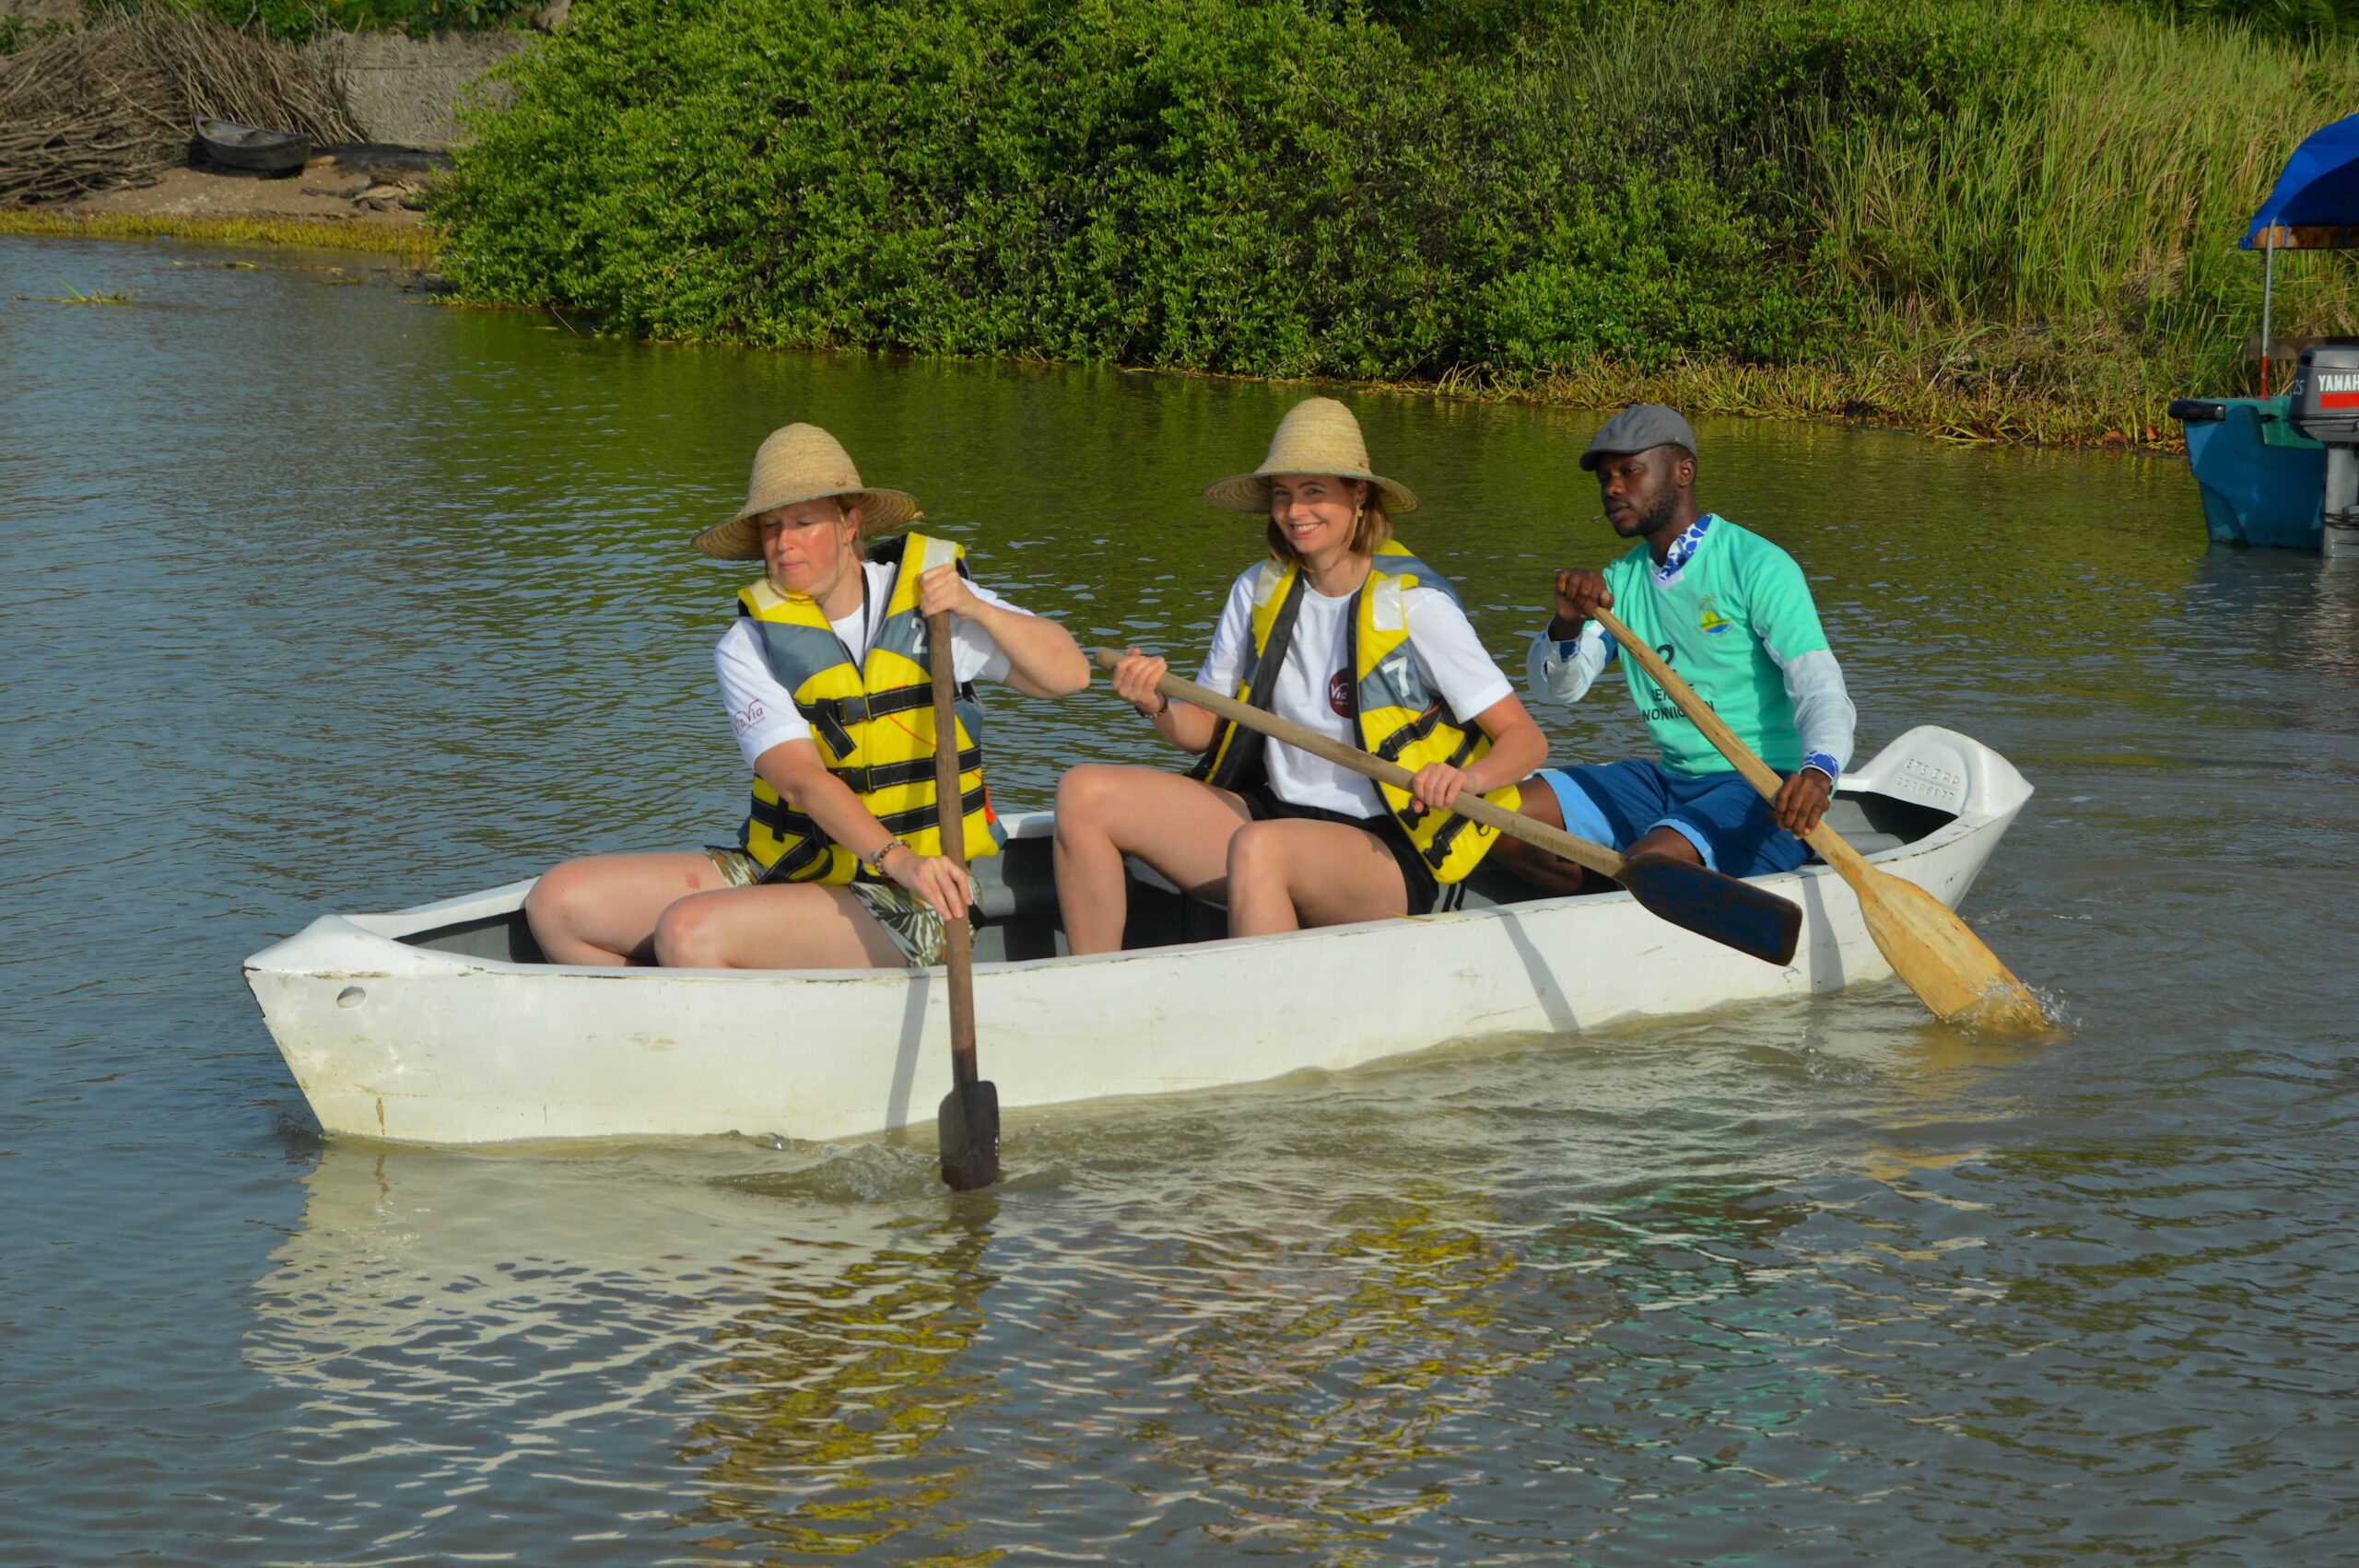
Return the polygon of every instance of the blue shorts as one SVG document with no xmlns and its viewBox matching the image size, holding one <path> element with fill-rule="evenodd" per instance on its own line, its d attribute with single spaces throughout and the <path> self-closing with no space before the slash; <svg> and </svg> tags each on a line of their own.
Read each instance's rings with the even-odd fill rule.
<svg viewBox="0 0 2359 1568">
<path fill-rule="evenodd" d="M 1567 832 L 1623 851 L 1657 826 L 1672 827 L 1694 844 L 1708 868 L 1737 878 L 1793 871 L 1809 858 L 1810 850 L 1800 839 L 1775 825 L 1766 800 L 1734 771 L 1691 777 L 1673 773 L 1653 762 L 1627 760 L 1567 769 L 1543 769 L 1538 776 L 1555 796 Z"/>
</svg>

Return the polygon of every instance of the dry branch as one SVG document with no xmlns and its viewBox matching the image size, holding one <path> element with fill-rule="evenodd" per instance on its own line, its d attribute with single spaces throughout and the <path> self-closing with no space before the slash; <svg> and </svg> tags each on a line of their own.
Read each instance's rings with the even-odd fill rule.
<svg viewBox="0 0 2359 1568">
<path fill-rule="evenodd" d="M 161 170 L 182 162 L 198 118 L 214 117 L 264 128 L 302 132 L 321 143 L 359 139 L 333 74 L 292 47 L 252 36 L 204 17 L 151 12 L 119 17 L 46 40 L 0 61 L 0 208 L 55 202 L 111 186 L 151 183 Z"/>
</svg>

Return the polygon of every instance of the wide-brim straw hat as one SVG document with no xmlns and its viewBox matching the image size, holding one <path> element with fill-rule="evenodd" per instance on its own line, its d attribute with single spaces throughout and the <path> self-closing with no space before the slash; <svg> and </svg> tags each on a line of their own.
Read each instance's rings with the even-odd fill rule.
<svg viewBox="0 0 2359 1568">
<path fill-rule="evenodd" d="M 904 491 L 865 486 L 842 446 L 823 428 L 798 422 L 774 430 L 760 445 L 753 460 L 745 503 L 733 517 L 697 534 L 692 544 L 701 553 L 723 560 L 757 560 L 763 558 L 758 531 L 753 520 L 760 514 L 803 502 L 831 498 L 860 510 L 863 534 L 883 533 L 903 526 L 921 516 L 916 498 Z"/>
<path fill-rule="evenodd" d="M 1204 488 L 1203 499 L 1217 507 L 1243 513 L 1267 515 L 1270 506 L 1270 476 L 1288 474 L 1319 474 L 1369 482 L 1382 493 L 1387 512 L 1395 516 L 1416 509 L 1417 498 L 1404 485 L 1371 472 L 1365 441 L 1356 417 L 1346 406 L 1332 398 L 1311 397 L 1295 405 L 1284 417 L 1271 441 L 1266 459 L 1254 473 L 1221 479 Z"/>
</svg>

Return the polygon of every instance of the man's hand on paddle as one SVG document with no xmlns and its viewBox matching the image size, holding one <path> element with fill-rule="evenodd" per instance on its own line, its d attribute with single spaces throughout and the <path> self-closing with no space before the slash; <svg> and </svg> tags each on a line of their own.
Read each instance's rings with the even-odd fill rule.
<svg viewBox="0 0 2359 1568">
<path fill-rule="evenodd" d="M 1830 803 L 1833 786 L 1825 774 L 1814 767 L 1804 767 L 1788 777 L 1771 805 L 1771 814 L 1778 826 L 1800 837 L 1817 826 Z"/>
<path fill-rule="evenodd" d="M 1614 599 L 1601 573 L 1577 568 L 1561 569 L 1555 576 L 1555 616 L 1548 632 L 1553 639 L 1562 641 L 1573 638 L 1599 608 L 1611 610 Z"/>
<path fill-rule="evenodd" d="M 961 574 L 955 564 L 947 564 L 923 571 L 919 580 L 920 612 L 928 616 L 946 611 L 963 619 L 975 620 L 981 606 L 968 579 Z"/>
</svg>

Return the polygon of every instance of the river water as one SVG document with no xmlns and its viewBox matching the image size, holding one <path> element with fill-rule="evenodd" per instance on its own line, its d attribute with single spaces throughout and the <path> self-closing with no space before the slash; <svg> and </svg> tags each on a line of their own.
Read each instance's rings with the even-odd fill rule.
<svg viewBox="0 0 2359 1568">
<path fill-rule="evenodd" d="M 1192 661 L 1255 531 L 1194 499 L 1206 480 L 1251 466 L 1294 389 L 1024 365 L 946 365 L 595 342 L 548 318 L 443 309 L 343 257 L 0 240 L 0 802 L 8 872 L 0 898 L 0 1561 L 307 1562 L 1391 1562 L 2340 1561 L 2359 1498 L 2348 1395 L 2359 1374 L 2353 864 L 2359 850 L 2359 580 L 2309 557 L 2211 551 L 2178 463 L 1957 448 L 1878 431 L 1703 420 L 1705 500 L 1783 541 L 1805 564 L 1862 713 L 1862 755 L 1916 721 L 1949 723 L 1999 746 L 2040 789 L 1966 907 L 1978 931 L 2071 1020 L 2060 1042 L 1996 1046 L 1933 1027 L 1895 985 L 1589 1036 L 1458 1045 L 1356 1073 L 1013 1117 L 1002 1189 L 947 1197 L 924 1139 L 780 1147 L 754 1139 L 468 1153 L 323 1142 L 240 981 L 239 959 L 330 908 L 389 908 L 519 878 L 573 850 L 694 843 L 726 832 L 743 786 L 709 664 L 737 576 L 688 552 L 687 533 L 734 509 L 758 437 L 793 417 L 837 430 L 874 481 L 912 488 L 993 586 L 1095 640 L 1137 640 Z M 1598 415 L 1356 395 L 1379 463 L 1427 498 L 1403 533 L 1454 580 L 1513 673 L 1553 566 L 1602 562 L 1612 546 L 1574 461 Z M 1070 760 L 1140 757 L 1144 728 L 1100 694 L 994 708 L 1003 802 L 1037 805 Z M 1631 755 L 1640 734 L 1619 687 L 1544 719 L 1561 759 Z M 66 285 L 129 306 L 54 304 Z"/>
</svg>

